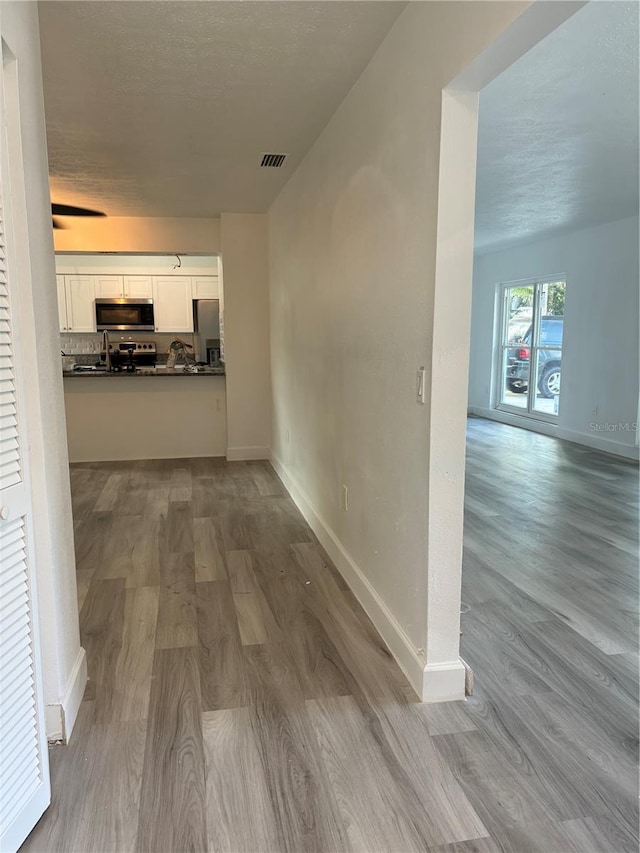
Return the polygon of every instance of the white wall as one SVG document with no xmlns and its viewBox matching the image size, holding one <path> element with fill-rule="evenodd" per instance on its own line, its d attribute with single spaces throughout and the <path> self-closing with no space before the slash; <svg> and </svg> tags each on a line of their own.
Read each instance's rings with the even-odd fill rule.
<svg viewBox="0 0 640 853">
<path fill-rule="evenodd" d="M 2 3 L 2 36 L 17 59 L 22 155 L 25 169 L 24 199 L 27 233 L 16 233 L 16 241 L 29 248 L 22 280 L 23 286 L 31 288 L 30 315 L 25 326 L 21 350 L 25 355 L 24 372 L 31 378 L 27 387 L 18 389 L 24 394 L 29 414 L 29 458 L 33 490 L 33 513 L 47 734 L 51 739 L 70 734 L 86 679 L 86 668 L 79 638 L 73 535 L 59 342 L 54 260 L 49 201 L 48 174 L 37 9 L 36 3 Z M 15 207 L 23 202 L 16 185 L 13 189 Z"/>
<path fill-rule="evenodd" d="M 223 214 L 221 218 L 221 241 L 224 284 L 224 339 L 226 372 L 228 445 L 227 458 L 232 460 L 269 458 L 271 433 L 271 390 L 269 336 L 269 283 L 267 229 L 267 217 L 263 214 Z"/>
<path fill-rule="evenodd" d="M 495 358 L 494 311 L 497 283 L 537 277 L 566 276 L 567 285 L 562 363 L 562 392 L 556 434 L 561 437 L 633 458 L 638 458 L 637 431 L 620 429 L 619 424 L 633 425 L 638 420 L 638 355 L 639 349 L 638 306 L 638 221 L 635 217 L 476 257 L 474 268 L 471 351 L 469 382 L 469 408 L 482 415 L 492 408 L 491 373 Z"/>
<path fill-rule="evenodd" d="M 55 251 L 88 252 L 150 252 L 171 253 L 176 252 L 210 254 L 218 252 L 220 247 L 220 219 L 149 217 L 59 217 L 66 228 L 54 230 Z"/>
<path fill-rule="evenodd" d="M 455 341 L 447 346 L 432 334 L 434 315 L 449 324 L 451 310 L 435 311 L 437 268 L 443 288 L 447 257 L 435 258 L 439 216 L 446 219 L 451 211 L 438 205 L 442 89 L 522 12 L 529 4 L 487 3 L 410 3 L 362 75 L 270 210 L 271 350 L 274 391 L 273 458 L 279 472 L 420 694 L 430 698 L 460 698 L 462 687 L 459 668 L 459 558 L 451 557 L 460 540 L 441 517 L 433 524 L 439 505 L 452 506 L 443 481 L 450 475 L 456 478 L 453 525 L 461 518 L 462 483 L 457 470 L 449 471 L 445 460 L 455 459 L 465 411 L 466 342 L 463 363 Z M 431 383 L 432 374 L 445 375 L 448 360 L 457 363 L 462 387 L 451 394 L 447 414 L 442 382 Z M 427 373 L 426 406 L 416 405 L 416 369 L 424 364 Z M 342 484 L 349 486 L 349 512 L 341 508 Z M 459 235 L 441 234 L 451 250 Z M 438 635 L 429 637 L 429 626 L 437 621 Z M 454 440 L 447 438 L 447 416 Z"/>
</svg>

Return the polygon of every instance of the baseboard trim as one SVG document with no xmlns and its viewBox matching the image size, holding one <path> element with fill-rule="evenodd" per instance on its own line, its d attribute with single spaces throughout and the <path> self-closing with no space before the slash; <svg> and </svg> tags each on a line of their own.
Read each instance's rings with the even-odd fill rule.
<svg viewBox="0 0 640 853">
<path fill-rule="evenodd" d="M 559 428 L 557 434 L 558 438 L 589 447 L 593 449 L 630 460 L 634 461 L 638 461 L 640 457 L 639 448 L 637 445 L 626 445 L 605 437 L 597 432 L 585 434 L 576 431 Z"/>
<path fill-rule="evenodd" d="M 462 659 L 454 661 L 434 664 L 427 664 L 424 668 L 422 694 L 422 701 L 430 703 L 443 702 L 461 700 L 465 699 L 465 683 L 466 671 Z"/>
<path fill-rule="evenodd" d="M 271 455 L 269 447 L 255 446 L 247 446 L 245 447 L 228 447 L 226 454 L 227 461 L 269 460 Z"/>
<path fill-rule="evenodd" d="M 47 739 L 50 743 L 67 743 L 70 737 L 75 724 L 87 681 L 87 665 L 85 651 L 81 646 L 68 679 L 66 688 L 60 703 L 50 704 L 45 707 L 45 727 Z"/>
<path fill-rule="evenodd" d="M 468 412 L 471 415 L 510 425 L 553 437 L 613 455 L 635 461 L 640 458 L 640 448 L 636 445 L 627 445 L 605 437 L 596 432 L 584 433 L 563 428 L 556 424 L 522 417 L 509 413 L 497 410 L 478 407 L 469 407 Z"/>
<path fill-rule="evenodd" d="M 426 703 L 464 698 L 464 666 L 459 662 L 426 666 L 422 654 L 415 648 L 406 634 L 356 563 L 349 555 L 336 535 L 318 513 L 308 497 L 277 456 L 271 453 L 271 464 L 296 505 L 376 628 L 383 641 L 406 676 L 419 698 Z"/>
</svg>

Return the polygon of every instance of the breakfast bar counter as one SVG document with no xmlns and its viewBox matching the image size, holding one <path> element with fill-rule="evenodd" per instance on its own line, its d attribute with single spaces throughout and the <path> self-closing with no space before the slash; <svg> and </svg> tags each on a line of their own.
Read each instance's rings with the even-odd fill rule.
<svg viewBox="0 0 640 853">
<path fill-rule="evenodd" d="M 185 371 L 183 367 L 169 368 L 163 366 L 151 367 L 138 367 L 133 373 L 124 370 L 117 372 L 109 372 L 105 370 L 88 368 L 67 370 L 63 370 L 63 378 L 124 378 L 181 376 L 185 377 L 224 376 L 226 368 L 222 365 L 218 367 L 206 366 L 199 366 L 196 372 Z"/>
<path fill-rule="evenodd" d="M 69 456 L 71 462 L 225 456 L 227 448 L 226 421 L 226 382 L 223 368 L 205 368 L 196 373 L 186 373 L 180 368 L 143 368 L 133 373 L 80 372 L 70 371 L 63 373 Z"/>
</svg>

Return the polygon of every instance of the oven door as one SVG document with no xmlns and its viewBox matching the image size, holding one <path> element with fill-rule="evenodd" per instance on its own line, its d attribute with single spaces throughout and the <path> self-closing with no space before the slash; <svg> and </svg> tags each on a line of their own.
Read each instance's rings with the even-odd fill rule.
<svg viewBox="0 0 640 853">
<path fill-rule="evenodd" d="M 121 299 L 116 298 L 112 299 L 95 299 L 96 325 L 98 331 L 108 330 L 121 331 L 155 331 L 153 304 L 153 299 Z"/>
</svg>

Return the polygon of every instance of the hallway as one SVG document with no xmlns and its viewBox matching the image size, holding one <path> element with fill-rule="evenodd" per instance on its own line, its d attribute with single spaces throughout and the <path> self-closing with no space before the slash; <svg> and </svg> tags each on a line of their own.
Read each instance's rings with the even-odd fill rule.
<svg viewBox="0 0 640 853">
<path fill-rule="evenodd" d="M 636 716 L 634 512 L 635 468 L 590 452 L 489 422 L 471 421 L 465 539 L 463 653 L 476 672 L 476 694 L 466 703 L 420 706 L 367 618 L 325 555 L 268 464 L 202 459 L 73 465 L 72 478 L 82 641 L 88 655 L 89 683 L 70 745 L 51 749 L 53 802 L 22 849 L 52 853 L 123 851 L 178 853 L 185 851 L 378 851 L 384 853 L 432 850 L 458 852 L 636 850 Z M 513 505 L 514 471 L 530 490 L 523 510 Z"/>
</svg>

